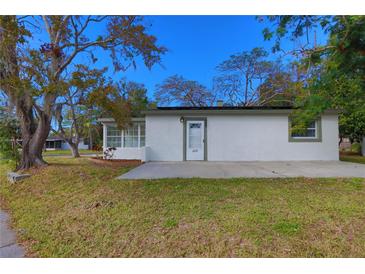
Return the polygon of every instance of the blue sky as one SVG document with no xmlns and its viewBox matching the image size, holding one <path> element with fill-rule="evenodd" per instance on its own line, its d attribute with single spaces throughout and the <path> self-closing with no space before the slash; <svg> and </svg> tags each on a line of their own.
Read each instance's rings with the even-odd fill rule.
<svg viewBox="0 0 365 274">
<path fill-rule="evenodd" d="M 243 51 L 248 51 L 255 47 L 263 47 L 270 53 L 273 41 L 264 41 L 262 31 L 266 25 L 257 21 L 255 16 L 146 16 L 145 21 L 149 26 L 149 32 L 157 37 L 159 45 L 165 46 L 168 50 L 166 54 L 162 56 L 162 66 L 157 64 L 149 71 L 139 59 L 136 70 L 132 68 L 125 72 L 113 73 L 112 65 L 107 53 L 105 53 L 101 50 L 96 50 L 95 53 L 99 60 L 96 66 L 110 66 L 109 75 L 116 80 L 122 77 L 141 83 L 145 84 L 148 90 L 148 96 L 152 99 L 156 84 L 158 84 L 171 75 L 178 74 L 183 76 L 188 79 L 198 81 L 206 86 L 210 88 L 212 84 L 212 79 L 217 73 L 215 67 L 221 62 L 227 59 L 230 55 Z M 286 49 L 290 49 L 294 48 L 294 42 L 285 40 L 283 44 Z M 91 35 L 97 32 L 104 26 L 96 26 L 89 30 Z M 325 36 L 321 34 L 317 34 L 317 40 L 319 43 L 325 41 Z M 40 45 L 43 35 L 41 35 L 38 42 L 34 43 Z M 270 59 L 274 59 L 279 56 L 271 54 Z M 75 61 L 83 62 L 82 56 Z"/>
<path fill-rule="evenodd" d="M 128 79 L 146 84 L 150 98 L 155 90 L 155 85 L 160 83 L 169 76 L 175 74 L 179 74 L 190 80 L 196 80 L 210 88 L 212 84 L 212 79 L 217 73 L 215 67 L 221 62 L 228 58 L 232 54 L 243 51 L 248 51 L 255 47 L 262 47 L 271 53 L 272 41 L 265 41 L 262 34 L 265 24 L 258 22 L 254 16 L 146 16 L 146 21 L 152 24 L 149 32 L 156 36 L 160 44 L 168 48 L 169 51 L 163 56 L 162 61 L 163 68 L 157 65 L 150 71 L 141 64 L 136 69 L 127 71 L 125 75 Z M 285 40 L 283 46 L 288 49 L 294 48 L 294 42 Z M 319 42 L 325 40 L 323 35 L 316 35 Z M 269 58 L 274 59 L 279 56 L 271 54 Z"/>
<path fill-rule="evenodd" d="M 126 77 L 131 80 L 139 81 L 145 83 L 151 96 L 156 84 L 160 83 L 169 76 L 175 74 L 179 74 L 188 79 L 196 80 L 208 87 L 211 86 L 212 78 L 216 74 L 215 67 L 232 54 L 245 50 L 250 50 L 255 47 L 262 46 L 269 50 L 271 43 L 264 43 L 263 37 L 261 33 L 263 26 L 259 24 L 253 16 L 158 16 L 154 17 L 153 16 L 145 18 L 152 23 L 151 31 L 158 39 L 161 44 L 167 47 L 169 51 L 163 56 L 162 61 L 163 68 L 157 65 L 150 71 L 141 66 L 135 70 L 131 70 L 126 73 Z"/>
</svg>

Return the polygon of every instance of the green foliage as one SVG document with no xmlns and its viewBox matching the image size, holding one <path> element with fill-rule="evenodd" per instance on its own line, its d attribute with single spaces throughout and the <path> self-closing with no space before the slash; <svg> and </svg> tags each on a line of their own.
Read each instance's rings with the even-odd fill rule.
<svg viewBox="0 0 365 274">
<path fill-rule="evenodd" d="M 147 90 L 144 85 L 144 84 L 137 83 L 132 81 L 128 81 L 125 79 L 121 79 L 117 84 L 117 88 L 121 96 L 127 101 L 128 101 L 131 107 L 131 114 L 133 117 L 137 117 L 141 116 L 141 112 L 149 107 L 149 103 L 147 95 Z"/>
<path fill-rule="evenodd" d="M 56 120 L 62 125 L 62 117 L 66 112 L 67 119 L 75 122 L 75 113 L 82 114 L 82 109 L 75 110 L 77 104 L 84 105 L 89 101 L 109 112 L 116 112 L 112 114 L 123 127 L 129 119 L 130 108 L 127 102 L 118 97 L 107 81 L 101 85 L 94 88 L 96 77 L 90 77 L 89 73 L 96 75 L 91 67 L 86 67 L 82 64 L 90 64 L 100 68 L 94 53 L 101 50 L 109 54 L 115 71 L 122 72 L 131 67 L 136 67 L 136 59 L 142 60 L 144 65 L 149 69 L 161 61 L 161 57 L 166 51 L 165 47 L 158 45 L 157 38 L 149 33 L 143 21 L 143 17 L 134 16 L 66 16 L 4 16 L 0 17 L 0 89 L 5 95 L 7 100 L 15 106 L 18 117 L 22 122 L 22 135 L 30 140 L 24 143 L 31 144 L 28 149 L 22 149 L 23 157 L 20 169 L 24 169 L 34 166 L 45 164 L 41 156 L 41 151 L 55 114 L 59 114 Z M 76 95 L 85 101 L 69 100 L 74 95 L 75 87 L 86 93 L 90 93 L 92 97 Z M 39 49 L 39 41 L 33 43 L 35 38 L 30 35 L 36 32 L 42 37 Z M 100 25 L 105 27 L 98 28 L 94 25 Z M 100 95 L 95 94 L 100 90 Z M 64 104 L 66 109 L 62 111 Z"/>
<path fill-rule="evenodd" d="M 361 153 L 361 144 L 359 143 L 353 143 L 351 146 L 351 152 L 353 152 L 359 154 Z"/>
<path fill-rule="evenodd" d="M 113 85 L 108 85 L 94 90 L 89 94 L 88 99 L 88 104 L 94 105 L 101 108 L 107 116 L 114 118 L 119 128 L 123 129 L 127 127 L 131 120 L 131 104 L 122 96 L 120 94 L 117 88 Z"/>
<path fill-rule="evenodd" d="M 326 45 L 313 45 L 303 49 L 296 49 L 295 53 L 301 57 L 301 63 L 307 67 L 308 71 L 302 91 L 296 99 L 296 106 L 301 107 L 295 114 L 299 120 L 306 121 L 314 119 L 328 107 L 340 110 L 339 124 L 341 137 L 348 137 L 352 140 L 359 141 L 365 134 L 365 56 L 364 52 L 365 46 L 365 16 L 269 16 L 268 20 L 272 23 L 273 30 L 265 29 L 262 33 L 267 40 L 275 38 L 274 52 L 280 50 L 280 41 L 284 38 L 296 39 L 307 35 L 309 31 L 320 28 L 330 36 Z"/>
<path fill-rule="evenodd" d="M 8 114 L 4 109 L 0 109 L 0 156 L 6 158 L 4 159 L 9 159 L 15 161 L 16 165 L 19 161 L 20 157 L 18 149 L 17 140 L 20 136 L 20 133 L 18 121 Z"/>
</svg>

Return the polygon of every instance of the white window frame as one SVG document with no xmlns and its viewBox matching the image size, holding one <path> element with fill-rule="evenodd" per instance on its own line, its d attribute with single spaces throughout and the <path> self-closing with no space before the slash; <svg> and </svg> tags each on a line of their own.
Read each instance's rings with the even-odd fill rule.
<svg viewBox="0 0 365 274">
<path fill-rule="evenodd" d="M 116 125 L 105 125 L 105 133 L 106 131 L 105 138 L 105 146 L 108 147 L 108 137 L 120 137 L 121 139 L 121 146 L 116 148 L 128 148 L 126 149 L 132 148 L 130 149 L 136 148 L 140 148 L 146 146 L 141 146 L 141 126 L 144 125 L 145 127 L 145 122 L 137 122 L 133 123 L 133 125 L 134 127 L 137 123 L 137 137 L 138 141 L 137 142 L 137 146 L 133 147 L 126 147 L 125 145 L 124 138 L 126 134 L 126 130 L 121 130 L 121 135 L 119 136 L 109 136 L 108 133 L 109 132 L 108 129 L 110 127 L 116 127 Z M 142 136 L 146 139 L 146 135 Z M 146 129 L 144 132 L 146 133 Z M 134 135 L 133 137 L 135 137 Z"/>
<path fill-rule="evenodd" d="M 146 143 L 146 123 L 144 122 L 139 122 L 138 125 L 138 146 L 139 148 L 144 147 L 145 147 Z M 144 146 L 141 146 L 141 127 L 142 123 L 144 126 L 144 136 L 143 134 L 144 140 Z"/>
<path fill-rule="evenodd" d="M 315 132 L 315 136 L 292 136 L 292 125 L 291 120 L 288 116 L 288 120 L 289 129 L 288 127 L 289 132 L 288 137 L 289 137 L 288 141 L 291 142 L 322 142 L 322 123 L 321 118 L 317 119 L 314 121 L 315 125 L 315 127 L 309 127 L 306 129 L 314 130 Z"/>
<path fill-rule="evenodd" d="M 140 126 L 139 123 L 133 123 L 131 127 L 130 127 L 125 130 L 123 130 L 123 148 L 139 148 L 139 138 L 140 138 L 139 134 L 139 130 Z M 137 146 L 130 146 L 126 147 L 125 144 L 125 137 L 132 138 L 138 137 L 137 138 Z M 137 124 L 137 136 L 135 135 L 125 135 L 126 131 L 131 130 L 134 134 L 134 128 Z"/>
<path fill-rule="evenodd" d="M 121 137 L 123 133 L 123 130 L 122 130 L 116 129 L 120 131 L 121 131 L 121 135 L 120 136 L 118 135 L 109 135 L 109 127 L 112 127 L 117 128 L 116 125 L 106 125 L 106 147 L 110 147 L 112 146 L 108 146 L 108 137 L 117 138 L 117 137 Z M 123 146 L 123 138 L 121 141 L 121 145 L 120 147 L 118 146 L 115 148 L 122 148 Z"/>
</svg>

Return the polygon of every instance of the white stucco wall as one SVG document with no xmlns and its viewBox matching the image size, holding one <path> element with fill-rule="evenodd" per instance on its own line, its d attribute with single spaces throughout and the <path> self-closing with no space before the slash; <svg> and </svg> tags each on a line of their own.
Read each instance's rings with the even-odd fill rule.
<svg viewBox="0 0 365 274">
<path fill-rule="evenodd" d="M 183 124 L 179 120 L 181 116 L 146 116 L 146 146 L 149 147 L 148 154 L 148 159 L 151 161 L 183 161 Z"/>
<path fill-rule="evenodd" d="M 145 158 L 144 153 L 144 148 L 117 148 L 113 155 L 113 159 L 117 159 L 136 160 L 142 160 Z"/>
<path fill-rule="evenodd" d="M 208 142 L 207 149 L 208 161 L 277 161 L 300 160 L 338 160 L 338 124 L 337 115 L 322 115 L 322 142 L 298 142 L 292 143 L 288 141 L 288 116 L 284 114 L 280 115 L 205 115 L 207 118 L 207 138 Z M 146 145 L 149 147 L 148 156 L 149 161 L 183 161 L 183 124 L 179 122 L 180 116 L 147 115 L 146 120 Z"/>
</svg>

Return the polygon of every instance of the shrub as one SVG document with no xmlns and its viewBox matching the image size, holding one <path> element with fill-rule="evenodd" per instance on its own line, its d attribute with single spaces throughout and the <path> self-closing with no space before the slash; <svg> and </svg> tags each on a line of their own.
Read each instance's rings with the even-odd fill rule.
<svg viewBox="0 0 365 274">
<path fill-rule="evenodd" d="M 16 140 L 19 138 L 20 132 L 17 120 L 8 115 L 3 110 L 0 114 L 1 117 L 0 122 L 0 151 L 1 157 L 6 158 L 4 159 L 15 161 L 16 166 L 18 164 L 20 157 L 19 150 L 19 146 Z"/>
<path fill-rule="evenodd" d="M 361 153 L 361 144 L 359 143 L 353 143 L 351 146 L 351 152 L 353 152 L 359 154 Z"/>
</svg>

